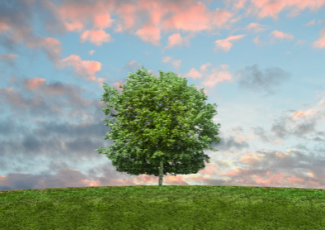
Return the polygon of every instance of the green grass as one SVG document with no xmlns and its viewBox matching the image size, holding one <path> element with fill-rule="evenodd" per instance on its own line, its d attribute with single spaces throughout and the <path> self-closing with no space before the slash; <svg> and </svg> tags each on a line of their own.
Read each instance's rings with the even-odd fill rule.
<svg viewBox="0 0 325 230">
<path fill-rule="evenodd" d="M 69 229 L 73 230 L 94 229 L 134 230 L 138 229 L 165 230 L 181 229 L 186 230 L 197 229 L 202 230 L 206 229 L 221 230 L 230 229 L 234 230 L 247 229 L 325 229 L 325 190 L 317 189 L 255 187 L 227 186 L 176 186 L 165 185 L 161 186 L 115 186 L 48 189 L 37 189 L 0 191 L 0 229 L 29 229 L 33 230 L 42 229 Z"/>
</svg>

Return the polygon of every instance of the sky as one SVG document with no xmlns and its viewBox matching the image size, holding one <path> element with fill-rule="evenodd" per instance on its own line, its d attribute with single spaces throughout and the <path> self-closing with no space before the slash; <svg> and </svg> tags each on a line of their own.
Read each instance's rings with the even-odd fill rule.
<svg viewBox="0 0 325 230">
<path fill-rule="evenodd" d="M 103 139 L 110 129 L 102 119 L 110 117 L 101 111 L 107 104 L 101 101 L 104 81 L 121 92 L 120 85 L 125 85 L 128 75 L 144 66 L 153 76 L 159 77 L 159 71 L 172 72 L 188 80 L 187 85 L 194 85 L 198 90 L 202 88 L 208 97 L 206 103 L 217 104 L 217 114 L 211 121 L 221 125 L 219 132 L 220 142 L 210 144 L 219 151 L 203 150 L 211 158 L 205 168 L 194 174 L 172 176 L 168 174 L 163 179 L 163 185 L 249 186 L 325 189 L 325 0 L 225 0 L 221 1 L 201 0 L 137 0 L 96 0 L 92 1 L 80 0 L 8 0 L 0 2 L 0 190 L 10 190 L 77 187 L 158 185 L 158 177 L 146 175 L 133 176 L 116 170 L 109 159 L 95 150 L 101 147 L 108 148 L 115 142 Z"/>
</svg>

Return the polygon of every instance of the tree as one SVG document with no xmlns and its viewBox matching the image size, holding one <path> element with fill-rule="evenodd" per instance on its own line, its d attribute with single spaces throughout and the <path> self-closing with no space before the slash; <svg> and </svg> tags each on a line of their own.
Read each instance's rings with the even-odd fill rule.
<svg viewBox="0 0 325 230">
<path fill-rule="evenodd" d="M 207 98 L 202 89 L 198 92 L 193 85 L 187 87 L 187 79 L 178 77 L 175 73 L 159 71 L 160 77 L 156 78 L 148 73 L 142 65 L 142 70 L 137 70 L 136 74 L 132 72 L 127 78 L 127 82 L 123 87 L 121 94 L 112 87 L 107 88 L 105 82 L 103 87 L 105 91 L 102 97 L 102 101 L 110 103 L 101 110 L 107 115 L 118 118 L 114 121 L 106 118 L 102 121 L 108 121 L 104 126 L 110 126 L 111 132 L 106 134 L 105 139 L 114 140 L 115 144 L 106 149 L 102 147 L 94 151 L 104 154 L 111 160 L 117 171 L 135 175 L 145 174 L 159 176 L 159 186 L 162 185 L 163 176 L 169 173 L 173 175 L 196 173 L 200 170 L 205 168 L 205 162 L 209 163 L 209 156 L 203 153 L 203 148 L 218 151 L 209 145 L 214 141 L 218 143 L 220 139 L 217 135 L 220 124 L 216 125 L 211 120 L 216 112 L 215 108 L 210 104 L 204 105 Z M 115 115 L 110 112 L 113 107 L 117 111 Z"/>
</svg>

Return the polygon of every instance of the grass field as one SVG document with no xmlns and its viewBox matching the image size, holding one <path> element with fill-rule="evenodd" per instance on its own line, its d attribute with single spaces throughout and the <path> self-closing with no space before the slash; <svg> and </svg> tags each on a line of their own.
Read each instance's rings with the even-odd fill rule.
<svg viewBox="0 0 325 230">
<path fill-rule="evenodd" d="M 256 187 L 226 186 L 176 186 L 164 185 L 160 186 L 117 186 L 45 189 L 37 189 L 0 191 L 0 229 L 28 229 L 32 230 L 43 229 L 69 229 L 73 230 L 90 229 L 97 229 L 134 230 L 138 229 L 165 230 L 186 230 L 197 229 L 201 230 L 250 229 L 314 229 L 325 229 L 325 190 L 314 189 Z"/>
</svg>

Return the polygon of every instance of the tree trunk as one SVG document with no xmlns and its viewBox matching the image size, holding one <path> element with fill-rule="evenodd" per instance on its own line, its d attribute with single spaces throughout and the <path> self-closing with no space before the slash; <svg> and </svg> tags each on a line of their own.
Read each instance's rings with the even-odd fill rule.
<svg viewBox="0 0 325 230">
<path fill-rule="evenodd" d="M 159 171 L 159 186 L 162 186 L 163 178 L 163 158 L 161 158 L 160 166 Z"/>
</svg>

